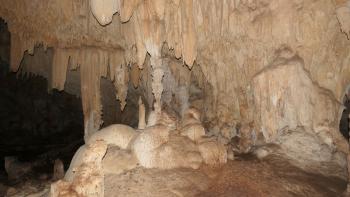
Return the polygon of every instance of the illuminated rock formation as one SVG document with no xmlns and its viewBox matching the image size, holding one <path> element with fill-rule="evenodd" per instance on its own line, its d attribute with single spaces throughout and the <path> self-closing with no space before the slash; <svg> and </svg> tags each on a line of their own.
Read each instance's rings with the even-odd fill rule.
<svg viewBox="0 0 350 197">
<path fill-rule="evenodd" d="M 0 15 L 8 24 L 11 35 L 11 69 L 18 72 L 24 54 L 33 54 L 35 46 L 42 45 L 43 48 L 53 48 L 52 66 L 47 77 L 52 88 L 61 90 L 65 87 L 67 72 L 78 68 L 81 78 L 81 94 L 84 114 L 85 134 L 86 141 L 103 126 L 100 86 L 101 76 L 113 82 L 122 110 L 127 104 L 128 89 L 137 87 L 140 95 L 144 100 L 145 110 L 154 112 L 149 115 L 147 125 L 141 120 L 139 128 L 143 131 L 136 137 L 134 147 L 135 154 L 142 166 L 151 167 L 160 164 L 154 160 L 144 157 L 169 142 L 173 131 L 180 132 L 197 146 L 199 141 L 206 131 L 216 137 L 223 137 L 227 146 L 234 137 L 240 138 L 238 144 L 240 153 L 251 151 L 254 146 L 266 143 L 288 143 L 283 140 L 284 130 L 307 136 L 311 135 L 316 147 L 327 146 L 327 150 L 332 150 L 329 159 L 337 152 L 349 153 L 347 140 L 340 135 L 338 126 L 343 108 L 342 102 L 346 89 L 350 83 L 350 47 L 349 43 L 350 21 L 349 1 L 344 0 L 328 1 L 276 0 L 270 1 L 260 0 L 108 0 L 47 1 L 1 0 Z M 180 128 L 170 115 L 166 120 L 163 110 L 165 106 L 171 106 L 177 115 L 181 117 Z M 224 162 L 224 157 L 214 158 L 213 153 L 204 157 L 205 163 Z M 196 111 L 190 115 L 185 113 L 186 108 L 196 106 L 203 117 L 197 117 Z M 207 145 L 220 152 L 224 152 L 222 148 L 211 143 Z M 169 156 L 173 148 L 170 144 L 163 153 Z M 40 72 L 36 69 L 29 67 L 22 72 Z M 304 149 L 313 150 L 313 145 Z"/>
</svg>

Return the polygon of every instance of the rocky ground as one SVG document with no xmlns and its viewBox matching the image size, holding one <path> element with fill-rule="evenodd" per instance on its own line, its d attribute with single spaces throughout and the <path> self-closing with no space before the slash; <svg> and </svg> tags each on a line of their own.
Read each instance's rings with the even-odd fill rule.
<svg viewBox="0 0 350 197">
<path fill-rule="evenodd" d="M 167 170 L 151 169 L 146 169 L 142 167 L 138 167 L 132 170 L 123 173 L 119 175 L 105 175 L 105 196 L 117 197 L 118 196 L 175 196 L 202 196 L 206 197 L 215 196 L 225 197 L 240 196 L 238 197 L 251 196 L 255 197 L 272 196 L 341 196 L 345 189 L 347 181 L 337 178 L 308 173 L 292 165 L 286 160 L 276 156 L 271 156 L 266 158 L 262 161 L 251 155 L 246 155 L 241 157 L 237 157 L 235 161 L 230 161 L 226 164 L 222 166 L 212 167 L 204 165 L 198 170 L 183 168 Z M 7 189 L 7 192 L 1 194 L 8 196 L 48 196 L 49 186 L 52 181 L 49 179 L 44 180 L 32 179 L 18 185 L 10 187 L 5 187 L 2 183 L 0 188 Z"/>
<path fill-rule="evenodd" d="M 196 196 L 218 196 L 222 197 L 229 196 L 285 196 L 341 196 L 342 192 L 346 189 L 346 181 L 338 178 L 330 177 L 326 177 L 321 175 L 308 173 L 292 165 L 287 161 L 278 157 L 271 156 L 264 161 L 260 161 L 255 158 L 246 159 L 229 162 L 219 170 L 217 171 L 217 175 L 209 188 Z"/>
</svg>

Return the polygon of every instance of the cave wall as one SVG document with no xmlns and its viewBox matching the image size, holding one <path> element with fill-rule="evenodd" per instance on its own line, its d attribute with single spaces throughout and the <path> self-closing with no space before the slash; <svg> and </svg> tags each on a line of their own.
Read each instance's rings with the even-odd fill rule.
<svg viewBox="0 0 350 197">
<path fill-rule="evenodd" d="M 150 106 L 155 100 L 154 109 L 169 101 L 167 93 L 175 90 L 173 84 L 165 82 L 169 77 L 166 70 L 178 67 L 198 65 L 202 74 L 198 74 L 198 83 L 202 83 L 206 93 L 204 102 L 206 118 L 211 125 L 218 125 L 220 129 L 225 125 L 250 124 L 255 132 L 263 133 L 266 142 L 278 138 L 279 131 L 287 126 L 293 128 L 297 126 L 306 127 L 312 132 L 319 133 L 325 131 L 338 146 L 344 147 L 344 140 L 339 138 L 338 123 L 342 106 L 340 102 L 350 79 L 348 31 L 350 10 L 347 1 L 318 0 L 320 1 L 286 0 L 254 0 L 250 1 L 240 0 L 130 0 L 80 1 L 1 0 L 0 16 L 8 23 L 11 34 L 11 69 L 17 71 L 24 52 L 33 53 L 33 49 L 36 44 L 54 48 L 53 67 L 51 79 L 53 88 L 63 89 L 66 79 L 67 70 L 80 68 L 82 95 L 86 130 L 96 131 L 102 123 L 101 118 L 100 77 L 107 77 L 114 82 L 121 108 L 125 107 L 130 78 L 136 79 L 139 71 L 128 69 L 136 64 L 141 68 L 150 69 L 143 81 L 148 90 L 144 95 Z M 192 77 L 182 77 L 179 86 L 189 86 Z M 169 60 L 176 62 L 176 66 L 169 65 Z M 324 137 L 326 142 L 330 137 Z M 280 59 L 286 61 L 281 64 Z M 162 102 L 160 96 L 163 91 Z"/>
</svg>

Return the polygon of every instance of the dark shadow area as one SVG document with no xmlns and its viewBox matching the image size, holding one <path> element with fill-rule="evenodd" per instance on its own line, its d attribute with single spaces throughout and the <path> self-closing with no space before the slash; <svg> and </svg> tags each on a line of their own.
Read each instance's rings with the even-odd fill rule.
<svg viewBox="0 0 350 197">
<path fill-rule="evenodd" d="M 345 108 L 342 113 L 339 125 L 339 129 L 342 134 L 343 135 L 345 139 L 349 140 L 349 123 L 350 105 L 350 101 L 347 95 L 346 94 L 343 101 Z"/>
<path fill-rule="evenodd" d="M 77 148 L 83 144 L 83 136 L 84 132 L 81 99 L 67 93 L 54 90 L 49 94 L 47 91 L 47 80 L 41 77 L 17 76 L 13 73 L 0 78 L 0 155 L 2 159 L 2 172 L 5 168 L 4 163 L 7 164 L 6 169 L 10 183 L 16 183 L 23 180 L 23 177 L 29 176 L 38 173 L 46 173 L 51 176 L 55 159 L 61 159 L 67 169 L 70 161 Z M 10 168 L 26 168 L 24 169 L 18 169 L 17 177 L 10 177 L 9 171 L 14 170 Z"/>
<path fill-rule="evenodd" d="M 7 25 L 4 20 L 0 18 L 0 76 L 5 76 L 9 71 L 10 53 L 10 40 L 11 40 Z"/>
</svg>

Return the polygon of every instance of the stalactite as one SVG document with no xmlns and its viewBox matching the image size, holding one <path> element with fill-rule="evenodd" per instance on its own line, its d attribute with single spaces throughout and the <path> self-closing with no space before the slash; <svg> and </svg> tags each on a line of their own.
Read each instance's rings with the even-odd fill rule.
<svg viewBox="0 0 350 197">
<path fill-rule="evenodd" d="M 146 48 L 143 41 L 143 36 L 141 30 L 142 27 L 140 25 L 138 19 L 137 21 L 137 17 L 134 17 L 133 21 L 131 21 L 131 22 L 133 26 L 135 36 L 135 40 L 137 49 L 137 63 L 139 67 L 139 68 L 143 68 L 143 65 L 145 61 L 146 55 L 147 53 Z"/>
<path fill-rule="evenodd" d="M 109 58 L 109 55 L 107 51 L 103 50 L 99 50 L 97 51 L 98 53 L 98 58 L 100 74 L 101 77 L 107 77 L 108 75 Z"/>
<path fill-rule="evenodd" d="M 126 99 L 128 83 L 128 68 L 125 64 L 123 53 L 123 51 L 117 50 L 108 50 L 90 47 L 79 49 L 74 48 L 66 49 L 56 49 L 53 61 L 52 83 L 54 88 L 63 89 L 67 70 L 69 64 L 69 69 L 75 70 L 80 66 L 81 92 L 84 115 L 85 133 L 86 140 L 91 134 L 97 131 L 102 123 L 102 111 L 100 87 L 100 81 L 101 77 L 106 77 L 113 81 L 117 92 L 117 98 L 120 102 L 123 109 L 126 104 Z"/>
<path fill-rule="evenodd" d="M 33 55 L 36 42 L 35 40 L 22 32 L 23 33 L 12 33 L 11 36 L 11 40 L 10 59 L 10 70 L 16 73 L 19 69 L 23 56 L 27 50 L 28 54 Z"/>
<path fill-rule="evenodd" d="M 93 14 L 98 21 L 101 25 L 106 25 L 110 23 L 111 23 L 113 15 L 117 12 L 119 12 L 120 1 L 118 0 L 90 0 L 90 4 L 91 10 Z"/>
<path fill-rule="evenodd" d="M 190 1 L 182 1 L 181 4 L 181 18 L 182 16 L 181 23 L 182 43 L 182 53 L 184 61 L 187 65 L 191 68 L 197 55 L 196 36 L 195 28 L 194 25 L 193 6 L 193 2 L 192 0 Z"/>
<path fill-rule="evenodd" d="M 171 39 L 170 47 L 174 48 L 178 58 L 182 54 L 184 62 L 191 68 L 196 57 L 197 53 L 195 25 L 194 17 L 192 12 L 193 8 L 193 1 L 180 2 L 176 1 L 146 1 L 142 2 L 138 0 L 128 1 L 120 1 L 120 2 L 109 0 L 104 2 L 91 0 L 91 8 L 92 12 L 101 25 L 105 25 L 111 21 L 112 13 L 120 12 L 120 18 L 122 22 L 129 21 L 132 15 L 134 15 L 131 20 L 132 25 L 126 27 L 133 28 L 134 41 L 137 48 L 137 62 L 141 69 L 146 55 L 146 50 L 151 56 L 151 63 L 153 71 L 152 91 L 154 95 L 155 99 L 154 107 L 156 111 L 161 111 L 161 97 L 163 89 L 162 80 L 164 73 L 162 69 L 162 63 L 160 50 L 167 37 Z M 118 89 L 118 98 L 121 102 L 122 108 L 126 105 L 124 101 L 126 95 L 123 91 L 123 86 L 120 84 L 125 84 L 124 74 L 118 74 L 118 80 L 113 81 Z M 166 15 L 165 11 L 170 5 L 176 14 L 175 18 Z M 112 4 L 118 8 L 113 10 L 112 7 L 107 9 L 101 9 L 108 4 Z M 172 29 L 169 23 L 174 24 L 179 28 Z M 112 66 L 112 72 L 117 68 Z M 175 36 L 173 39 L 171 35 Z M 119 68 L 122 70 L 123 66 Z M 176 19 L 175 21 L 170 19 Z M 124 32 L 129 33 L 129 31 Z"/>
<path fill-rule="evenodd" d="M 66 79 L 66 75 L 68 67 L 68 65 L 69 55 L 65 49 L 57 48 L 56 48 L 54 52 L 52 67 L 52 75 L 51 73 L 52 79 L 51 84 L 51 88 L 55 88 L 59 90 L 63 90 Z"/>
<path fill-rule="evenodd" d="M 135 8 L 136 8 L 141 1 L 142 0 L 121 0 L 120 5 L 120 17 L 122 22 L 127 22 L 129 20 L 133 13 Z"/>
<path fill-rule="evenodd" d="M 10 61 L 11 61 L 10 65 L 10 69 L 15 72 L 19 70 L 18 69 L 19 67 L 25 51 L 25 47 L 23 45 L 23 40 L 20 38 L 23 37 L 17 34 L 12 34 L 11 37 L 11 46 Z"/>
<path fill-rule="evenodd" d="M 80 58 L 81 64 L 80 68 L 81 76 L 81 90 L 83 109 L 84 114 L 85 134 L 85 140 L 95 132 L 97 131 L 102 123 L 102 111 L 100 91 L 100 82 L 99 57 L 99 53 L 92 49 L 86 49 L 81 51 Z"/>
<path fill-rule="evenodd" d="M 136 64 L 133 64 L 131 67 L 130 74 L 130 78 L 135 89 L 136 88 L 139 86 L 140 74 L 141 70 L 139 68 Z"/>
<path fill-rule="evenodd" d="M 181 14 L 180 9 L 174 9 L 179 6 L 179 2 L 173 4 L 168 5 L 170 6 L 166 6 L 167 11 L 166 9 L 165 22 L 165 26 L 167 34 L 167 43 L 170 49 L 174 49 L 175 55 L 176 58 L 180 58 L 182 53 L 181 31 Z"/>
<path fill-rule="evenodd" d="M 68 49 L 69 57 L 70 55 L 69 60 L 69 69 L 71 70 L 75 70 L 79 67 L 80 63 L 79 60 L 80 62 L 79 56 L 80 58 L 80 50 L 74 49 Z"/>
<path fill-rule="evenodd" d="M 129 81 L 128 74 L 129 76 L 127 65 L 125 65 L 121 64 L 121 65 L 117 67 L 116 72 L 114 83 L 115 86 L 117 91 L 117 98 L 120 102 L 121 107 L 122 111 L 125 107 L 126 103 L 127 92 L 128 88 L 128 79 Z"/>
<path fill-rule="evenodd" d="M 109 57 L 110 73 L 110 75 L 111 79 L 114 83 L 117 93 L 117 98 L 120 102 L 121 108 L 123 110 L 126 104 L 126 100 L 128 87 L 129 75 L 128 71 L 128 67 L 125 63 L 123 54 L 117 51 L 118 52 L 110 53 Z"/>
</svg>

